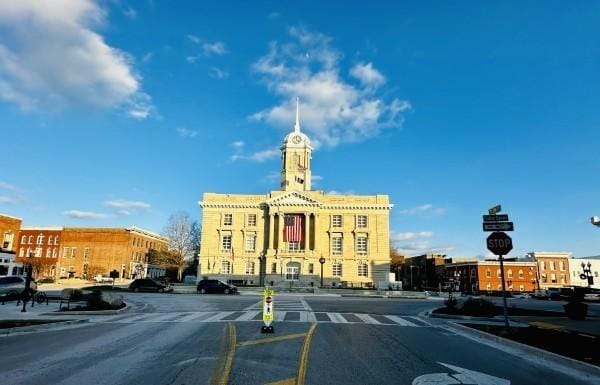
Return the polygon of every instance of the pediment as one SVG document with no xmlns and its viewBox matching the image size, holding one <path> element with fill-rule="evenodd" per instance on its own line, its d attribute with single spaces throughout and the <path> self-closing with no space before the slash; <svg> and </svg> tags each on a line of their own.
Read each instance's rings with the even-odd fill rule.
<svg viewBox="0 0 600 385">
<path fill-rule="evenodd" d="M 322 203 L 308 196 L 297 191 L 292 191 L 287 193 L 274 197 L 266 201 L 266 205 L 279 206 L 321 206 Z"/>
</svg>

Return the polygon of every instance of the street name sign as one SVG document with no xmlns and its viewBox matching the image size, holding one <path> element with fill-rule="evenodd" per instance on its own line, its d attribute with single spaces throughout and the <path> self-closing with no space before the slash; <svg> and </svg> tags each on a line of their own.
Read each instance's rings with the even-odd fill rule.
<svg viewBox="0 0 600 385">
<path fill-rule="evenodd" d="M 501 205 L 496 205 L 488 210 L 489 215 L 494 215 L 501 211 Z"/>
<path fill-rule="evenodd" d="M 506 255 L 511 251 L 513 247 L 512 240 L 508 235 L 502 232 L 494 232 L 488 236 L 487 241 L 487 247 L 490 251 L 496 255 L 502 255 L 502 256 Z"/>
<path fill-rule="evenodd" d="M 486 222 L 501 222 L 508 221 L 509 219 L 508 214 L 498 214 L 494 215 L 483 215 L 483 221 Z"/>
<path fill-rule="evenodd" d="M 484 222 L 483 225 L 483 231 L 514 231 L 514 227 L 513 222 Z"/>
</svg>

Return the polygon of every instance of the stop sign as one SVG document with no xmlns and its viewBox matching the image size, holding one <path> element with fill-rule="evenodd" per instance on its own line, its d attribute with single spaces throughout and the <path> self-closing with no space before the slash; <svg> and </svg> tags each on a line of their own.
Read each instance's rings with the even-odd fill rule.
<svg viewBox="0 0 600 385">
<path fill-rule="evenodd" d="M 265 302 L 268 304 L 270 304 L 272 301 L 272 297 L 269 296 L 265 298 Z"/>
<path fill-rule="evenodd" d="M 503 232 L 493 232 L 487 239 L 487 248 L 493 253 L 497 255 L 507 255 L 511 251 L 513 247 L 511 238 Z"/>
</svg>

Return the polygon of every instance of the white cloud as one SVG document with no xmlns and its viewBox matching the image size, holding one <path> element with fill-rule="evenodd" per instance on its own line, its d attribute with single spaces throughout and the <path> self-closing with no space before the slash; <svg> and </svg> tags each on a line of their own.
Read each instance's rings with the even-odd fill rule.
<svg viewBox="0 0 600 385">
<path fill-rule="evenodd" d="M 395 242 L 397 241 L 401 241 L 412 240 L 418 238 L 428 238 L 433 236 L 433 232 L 429 231 L 424 231 L 420 232 L 410 232 L 392 233 L 391 236 L 391 240 Z"/>
<path fill-rule="evenodd" d="M 238 140 L 233 142 L 232 145 L 235 148 L 240 149 L 244 147 L 245 143 L 244 141 Z"/>
<path fill-rule="evenodd" d="M 391 232 L 390 239 L 397 251 L 404 255 L 420 255 L 428 253 L 437 253 L 444 254 L 454 249 L 454 247 L 450 245 L 444 245 L 432 244 L 429 239 L 433 237 L 434 233 L 430 231 L 422 231 L 418 232 Z"/>
<path fill-rule="evenodd" d="M 130 213 L 133 210 L 147 210 L 151 208 L 151 204 L 141 201 L 119 200 L 112 200 L 104 202 L 104 206 L 108 207 L 121 210 L 126 210 Z"/>
<path fill-rule="evenodd" d="M 341 192 L 342 191 L 333 190 L 329 190 L 331 191 L 327 191 L 326 194 L 333 195 L 355 195 L 355 191 L 353 190 L 349 190 Z"/>
<path fill-rule="evenodd" d="M 400 210 L 397 212 L 401 215 L 413 215 L 426 214 L 441 215 L 445 213 L 445 208 L 439 208 L 435 207 L 431 204 L 424 204 L 422 205 L 411 208 Z"/>
<path fill-rule="evenodd" d="M 154 57 L 154 53 L 152 52 L 146 52 L 148 53 L 144 54 L 141 60 L 143 63 L 147 63 L 148 62 Z"/>
<path fill-rule="evenodd" d="M 13 185 L 3 181 L 0 181 L 0 189 L 2 189 L 11 191 L 15 191 L 18 189 Z"/>
<path fill-rule="evenodd" d="M 201 42 L 201 39 L 197 36 L 192 34 L 188 34 L 187 37 L 190 41 L 197 44 Z"/>
<path fill-rule="evenodd" d="M 137 16 L 137 12 L 133 7 L 129 6 L 123 12 L 123 14 L 127 17 L 131 19 L 135 19 Z"/>
<path fill-rule="evenodd" d="M 76 210 L 67 210 L 69 211 L 64 211 L 63 214 L 72 218 L 79 219 L 101 219 L 106 218 L 109 216 L 107 214 L 88 211 Z"/>
<path fill-rule="evenodd" d="M 229 72 L 220 69 L 216 67 L 212 67 L 211 70 L 210 75 L 215 78 L 221 79 L 225 79 L 229 77 L 230 76 Z"/>
<path fill-rule="evenodd" d="M 186 59 L 186 61 L 192 64 L 195 64 L 196 62 L 199 58 L 199 56 L 187 56 Z"/>
<path fill-rule="evenodd" d="M 363 86 L 368 87 L 377 88 L 385 83 L 385 77 L 377 70 L 373 67 L 372 63 L 362 64 L 364 63 L 358 63 L 350 70 L 350 74 L 354 77 L 360 81 Z"/>
<path fill-rule="evenodd" d="M 274 149 L 269 149 L 258 151 L 250 155 L 246 155 L 240 152 L 231 156 L 230 158 L 232 161 L 243 160 L 248 160 L 258 162 L 263 162 L 276 157 L 280 156 L 280 150 L 276 148 L 272 148 Z"/>
<path fill-rule="evenodd" d="M 7 196 L 0 196 L 0 204 L 13 204 L 15 203 L 15 199 L 11 197 Z"/>
<path fill-rule="evenodd" d="M 322 181 L 324 178 L 322 176 L 318 175 L 311 175 L 311 181 L 314 186 L 318 185 L 320 181 Z"/>
<path fill-rule="evenodd" d="M 6 192 L 5 195 L 0 196 L 0 204 L 15 204 L 24 200 L 22 194 L 21 190 L 15 186 L 9 183 L 0 180 L 0 190 L 4 190 Z"/>
<path fill-rule="evenodd" d="M 340 63 L 342 55 L 331 46 L 331 39 L 323 34 L 311 32 L 302 27 L 292 27 L 289 31 L 292 41 L 287 43 L 270 42 L 268 53 L 257 60 L 253 65 L 254 72 L 259 75 L 269 91 L 282 98 L 278 104 L 255 113 L 249 117 L 254 120 L 267 122 L 273 125 L 289 128 L 294 120 L 295 108 L 295 97 L 299 95 L 301 102 L 301 117 L 303 129 L 311 135 L 316 145 L 334 146 L 342 142 L 357 142 L 376 135 L 384 128 L 401 126 L 404 120 L 403 113 L 411 108 L 410 102 L 394 98 L 390 100 L 377 92 L 375 84 L 381 85 L 385 79 L 370 63 L 357 66 L 352 69 L 358 79 L 357 85 L 341 77 Z"/>
<path fill-rule="evenodd" d="M 84 106 L 98 108 L 114 108 L 119 107 L 132 110 L 130 116 L 143 119 L 149 115 L 142 110 L 150 110 L 151 106 L 141 106 L 149 101 L 149 96 L 140 97 L 140 76 L 134 71 L 130 55 L 106 44 L 103 37 L 91 28 L 103 26 L 106 18 L 105 10 L 90 0 L 58 0 L 51 2 L 28 0 L 0 2 L 0 27 L 3 31 L 3 38 L 0 44 L 0 99 L 16 104 L 23 110 L 61 109 L 76 106 Z"/>
<path fill-rule="evenodd" d="M 177 128 L 176 130 L 179 136 L 183 137 L 187 137 L 192 138 L 197 136 L 198 132 L 195 130 L 188 129 L 184 127 L 179 127 L 181 128 Z"/>
<path fill-rule="evenodd" d="M 216 55 L 221 56 L 227 53 L 228 53 L 224 43 L 219 41 L 217 41 L 212 43 L 208 42 L 202 43 L 202 49 L 204 56 L 209 56 Z"/>
</svg>

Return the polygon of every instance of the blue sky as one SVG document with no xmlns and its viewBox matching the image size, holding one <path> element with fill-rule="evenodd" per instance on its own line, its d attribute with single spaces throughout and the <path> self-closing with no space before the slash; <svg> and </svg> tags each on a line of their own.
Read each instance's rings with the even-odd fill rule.
<svg viewBox="0 0 600 385">
<path fill-rule="evenodd" d="M 199 218 L 197 202 L 204 192 L 265 193 L 278 187 L 278 145 L 293 125 L 293 101 L 297 95 L 302 99 L 302 127 L 318 146 L 312 158 L 316 188 L 343 193 L 370 194 L 387 193 L 394 204 L 390 224 L 396 246 L 409 255 L 433 250 L 457 256 L 485 256 L 485 234 L 481 230 L 481 214 L 499 202 L 515 223 L 513 256 L 530 251 L 572 251 L 576 257 L 600 253 L 600 229 L 589 225 L 589 216 L 600 215 L 600 3 L 588 1 L 560 2 L 403 2 L 399 4 L 271 2 L 229 2 L 104 1 L 65 0 L 49 3 L 25 1 L 0 3 L 0 128 L 3 140 L 0 211 L 24 218 L 24 225 L 137 226 L 160 232 L 170 214 L 182 209 Z"/>
</svg>

